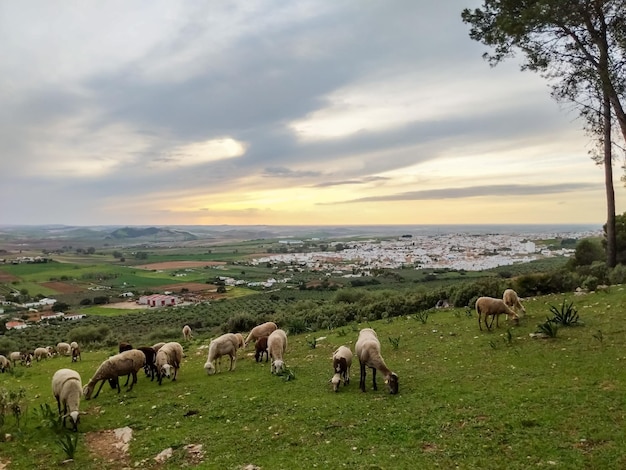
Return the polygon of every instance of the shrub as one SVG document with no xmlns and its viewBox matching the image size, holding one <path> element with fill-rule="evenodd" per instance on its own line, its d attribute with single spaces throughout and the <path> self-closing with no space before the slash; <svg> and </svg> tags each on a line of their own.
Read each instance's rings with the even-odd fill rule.
<svg viewBox="0 0 626 470">
<path fill-rule="evenodd" d="M 558 324 L 555 323 L 549 320 L 548 319 L 545 323 L 537 325 L 537 332 L 551 338 L 555 338 L 557 336 L 558 328 Z"/>
<path fill-rule="evenodd" d="M 235 333 L 245 331 L 249 331 L 258 324 L 258 320 L 250 314 L 243 313 L 241 314 L 237 314 L 229 318 L 226 322 L 222 324 L 221 328 L 224 333 Z"/>
<path fill-rule="evenodd" d="M 623 284 L 626 280 L 626 266 L 622 264 L 618 264 L 609 272 L 608 276 L 610 284 Z"/>
<path fill-rule="evenodd" d="M 101 325 L 99 326 L 92 326 L 90 327 L 86 326 L 74 328 L 67 333 L 71 341 L 75 341 L 82 344 L 102 342 L 110 335 L 110 328 L 106 325 Z"/>
<path fill-rule="evenodd" d="M 553 315 L 553 317 L 548 319 L 548 322 L 562 324 L 560 325 L 569 326 L 577 324 L 579 320 L 579 316 L 576 309 L 573 305 L 573 301 L 568 304 L 566 300 L 564 300 L 560 308 L 553 306 L 550 307 L 550 311 Z"/>
</svg>

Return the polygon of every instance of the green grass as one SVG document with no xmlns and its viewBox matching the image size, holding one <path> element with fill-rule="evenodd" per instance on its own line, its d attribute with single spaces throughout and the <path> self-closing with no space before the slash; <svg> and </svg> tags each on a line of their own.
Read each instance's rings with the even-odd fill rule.
<svg viewBox="0 0 626 470">
<path fill-rule="evenodd" d="M 557 295 L 525 300 L 527 313 L 519 326 L 508 329 L 503 317 L 499 330 L 479 332 L 475 315 L 468 317 L 462 308 L 432 312 L 424 324 L 414 316 L 345 326 L 337 330 L 290 336 L 286 362 L 296 379 L 286 381 L 269 373 L 269 364 L 257 364 L 249 355 L 253 350 L 240 351 L 236 370 L 206 377 L 203 367 L 209 338 L 198 338 L 185 346 L 186 354 L 177 382 L 164 380 L 162 387 L 142 376 L 132 392 L 117 394 L 106 385 L 98 398 L 80 403 L 86 414 L 81 420 L 74 464 L 78 468 L 120 468 L 120 462 L 107 463 L 91 455 L 85 444 L 87 433 L 127 426 L 133 428 L 128 467 L 155 468 L 154 456 L 172 446 L 173 456 L 162 468 L 179 468 L 188 463 L 183 446 L 203 443 L 204 457 L 200 468 L 239 469 L 249 462 L 267 469 L 313 468 L 497 468 L 524 469 L 534 467 L 577 468 L 624 468 L 626 464 L 625 388 L 626 334 L 621 317 L 626 305 L 623 289 L 616 287 L 611 292 L 580 297 Z M 35 418 L 33 411 L 46 403 L 56 409 L 49 382 L 55 369 L 75 366 L 86 383 L 102 360 L 115 349 L 83 352 L 83 361 L 72 365 L 69 358 L 54 358 L 1 376 L 0 388 L 14 391 L 25 388 L 26 398 L 20 431 L 10 415 L 0 432 L 12 434 L 11 441 L 1 443 L 0 461 L 11 460 L 10 468 L 50 468 L 66 458 L 56 434 Z M 380 375 L 378 392 L 371 389 L 371 374 L 368 370 L 366 394 L 359 392 L 358 360 L 353 362 L 350 385 L 333 394 L 330 383 L 332 351 L 341 344 L 354 345 L 360 327 L 376 328 L 387 365 L 400 376 L 400 393 L 394 397 L 386 393 Z M 551 305 L 560 305 L 564 299 L 573 301 L 585 326 L 560 328 L 557 339 L 533 339 L 529 336 L 547 316 Z M 398 350 L 393 349 L 388 338 L 400 338 Z M 317 337 L 315 349 L 309 343 Z"/>
</svg>

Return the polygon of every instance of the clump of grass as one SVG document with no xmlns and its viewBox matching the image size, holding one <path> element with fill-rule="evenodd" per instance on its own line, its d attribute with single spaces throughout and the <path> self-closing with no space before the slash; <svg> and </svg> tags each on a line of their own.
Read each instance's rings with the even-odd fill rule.
<svg viewBox="0 0 626 470">
<path fill-rule="evenodd" d="M 79 435 L 77 433 L 73 433 L 65 432 L 57 441 L 57 443 L 61 448 L 65 454 L 68 459 L 73 459 L 78 446 L 78 439 Z"/>
<path fill-rule="evenodd" d="M 347 332 L 342 327 L 342 329 L 336 332 L 337 336 L 339 337 L 343 337 L 347 336 Z"/>
<path fill-rule="evenodd" d="M 295 373 L 288 367 L 284 367 L 277 375 L 281 377 L 284 381 L 291 381 L 296 379 Z"/>
<path fill-rule="evenodd" d="M 392 349 L 397 350 L 399 349 L 399 346 L 401 338 L 399 335 L 398 337 L 392 338 L 394 337 L 389 337 L 388 339 L 391 344 L 392 348 Z"/>
<path fill-rule="evenodd" d="M 314 338 L 311 340 L 306 339 L 307 343 L 311 349 L 315 349 L 317 344 L 317 340 L 318 339 Z"/>
<path fill-rule="evenodd" d="M 52 408 L 49 404 L 40 404 L 39 407 L 33 410 L 36 418 L 41 422 L 41 426 L 52 429 L 62 429 L 62 420 L 56 412 Z"/>
<path fill-rule="evenodd" d="M 543 334 L 547 337 L 551 338 L 555 338 L 559 329 L 558 324 L 548 319 L 545 323 L 537 325 L 537 333 Z"/>
<path fill-rule="evenodd" d="M 429 316 L 429 311 L 427 310 L 423 311 L 421 311 L 416 313 L 415 316 L 422 324 L 426 324 Z"/>
<path fill-rule="evenodd" d="M 564 299 L 562 304 L 559 309 L 555 306 L 550 306 L 550 311 L 553 315 L 553 317 L 547 321 L 559 324 L 565 326 L 570 326 L 579 324 L 579 316 L 577 312 L 577 309 L 573 306 L 573 302 L 567 303 L 568 302 Z"/>
</svg>

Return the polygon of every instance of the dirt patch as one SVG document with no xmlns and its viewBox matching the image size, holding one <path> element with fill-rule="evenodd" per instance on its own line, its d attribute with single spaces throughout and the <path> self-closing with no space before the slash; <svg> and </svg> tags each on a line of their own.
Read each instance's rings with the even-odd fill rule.
<svg viewBox="0 0 626 470">
<path fill-rule="evenodd" d="M 151 264 L 140 265 L 134 266 L 139 269 L 156 270 L 181 269 L 188 268 L 192 268 L 210 266 L 216 266 L 225 265 L 227 262 L 209 261 L 168 261 L 170 262 L 149 263 Z"/>
<path fill-rule="evenodd" d="M 160 286 L 153 288 L 153 290 L 162 292 L 165 291 L 169 291 L 177 293 L 181 291 L 181 289 L 185 289 L 189 292 L 216 291 L 218 287 L 212 284 L 200 283 L 196 283 L 190 282 L 188 283 L 181 283 L 171 284 Z"/>
<path fill-rule="evenodd" d="M 128 449 L 128 445 L 132 437 L 132 430 L 129 428 L 120 428 L 120 429 L 92 432 L 85 434 L 85 439 L 86 445 L 90 452 L 98 458 L 108 462 L 119 463 L 121 467 L 129 464 Z"/>
<path fill-rule="evenodd" d="M 40 284 L 47 288 L 54 290 L 59 293 L 64 294 L 70 294 L 82 292 L 86 289 L 79 286 L 63 282 L 57 281 L 52 281 L 50 282 L 45 282 Z"/>
<path fill-rule="evenodd" d="M 0 283 L 8 283 L 19 280 L 19 278 L 11 274 L 4 272 L 0 271 Z"/>
</svg>

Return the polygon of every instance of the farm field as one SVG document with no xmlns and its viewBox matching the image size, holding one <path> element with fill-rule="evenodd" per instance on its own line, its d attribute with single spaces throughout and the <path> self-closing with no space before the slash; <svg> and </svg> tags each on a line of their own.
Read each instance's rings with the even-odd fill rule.
<svg viewBox="0 0 626 470">
<path fill-rule="evenodd" d="M 503 317 L 497 330 L 480 332 L 475 314 L 467 315 L 465 309 L 446 309 L 432 313 L 422 322 L 417 314 L 366 323 L 353 323 L 340 328 L 290 335 L 286 361 L 292 376 L 272 376 L 267 363 L 254 363 L 252 346 L 239 353 L 236 369 L 209 376 L 202 370 L 211 336 L 198 335 L 184 346 L 186 354 L 176 383 L 165 379 L 161 387 L 142 375 L 132 391 L 118 394 L 106 384 L 97 398 L 81 402 L 82 415 L 74 461 L 66 466 L 89 469 L 154 468 L 242 469 L 250 463 L 265 469 L 324 468 L 383 469 L 448 468 L 472 469 L 477 468 L 626 468 L 626 398 L 625 389 L 626 331 L 621 320 L 626 304 L 623 287 L 614 285 L 610 291 L 577 297 L 571 294 L 538 297 L 525 300 L 527 314 L 518 326 L 509 327 Z M 0 467 L 11 469 L 56 467 L 67 458 L 56 432 L 40 411 L 46 405 L 57 410 L 50 389 L 50 377 L 60 367 L 75 367 L 86 383 L 102 360 L 117 351 L 113 348 L 84 351 L 82 361 L 72 365 L 68 357 L 57 357 L 0 375 L 0 392 L 22 394 L 20 426 L 8 411 L 1 430 Z M 389 395 L 379 375 L 377 392 L 372 390 L 369 370 L 364 394 L 358 389 L 358 359 L 353 362 L 350 384 L 334 394 L 328 381 L 332 374 L 330 358 L 334 349 L 343 344 L 353 347 L 360 329 L 368 326 L 377 330 L 386 364 L 400 376 L 399 395 Z M 559 305 L 565 300 L 573 302 L 583 325 L 560 328 L 554 339 L 535 339 L 530 336 L 549 314 L 550 306 Z M 114 430 L 128 426 L 133 431 L 127 453 L 115 448 Z M 160 464 L 154 458 L 170 447 L 172 456 Z M 183 327 L 172 317 L 172 327 Z"/>
</svg>

